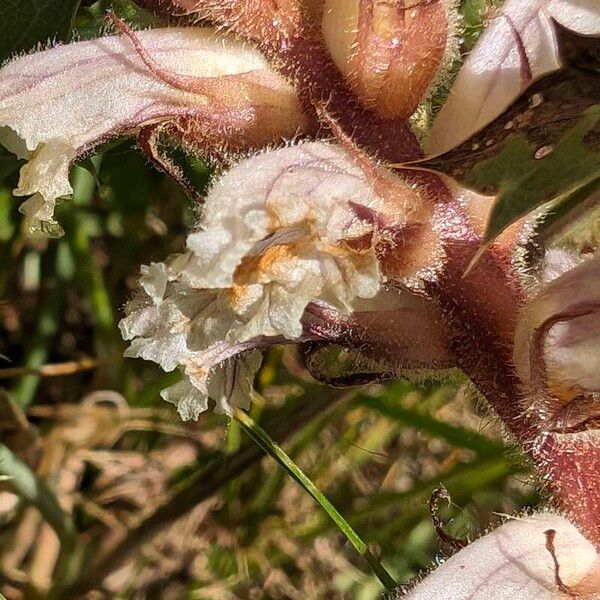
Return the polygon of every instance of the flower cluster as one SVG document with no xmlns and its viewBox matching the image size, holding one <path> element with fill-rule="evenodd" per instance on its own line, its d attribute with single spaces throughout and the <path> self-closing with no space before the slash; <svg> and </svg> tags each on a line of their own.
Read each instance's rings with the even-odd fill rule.
<svg viewBox="0 0 600 600">
<path fill-rule="evenodd" d="M 69 166 L 107 140 L 134 134 L 146 155 L 176 177 L 177 173 L 156 147 L 156 135 L 166 132 L 191 149 L 221 155 L 271 148 L 232 165 L 213 184 L 183 253 L 141 269 L 140 287 L 120 325 L 124 338 L 132 342 L 126 355 L 154 361 L 167 371 L 181 369 L 184 379 L 162 393 L 186 419 L 196 419 L 212 400 L 222 414 L 248 405 L 263 347 L 290 341 L 325 340 L 360 349 L 395 369 L 460 367 L 476 383 L 533 460 L 565 518 L 550 513 L 505 524 L 457 554 L 408 595 L 414 600 L 598 598 L 598 549 L 600 545 L 600 502 L 597 491 L 600 455 L 596 401 L 600 392 L 600 260 L 595 256 L 547 248 L 545 273 L 532 293 L 516 265 L 517 245 L 529 229 L 521 223 L 480 253 L 492 201 L 415 162 L 451 150 L 496 119 L 532 84 L 564 67 L 557 23 L 577 36 L 600 37 L 599 0 L 505 0 L 460 69 L 450 94 L 433 122 L 426 151 L 420 148 L 409 121 L 447 70 L 459 44 L 456 3 L 449 0 L 143 0 L 148 6 L 179 8 L 249 41 L 255 48 L 206 28 L 173 28 L 135 33 L 115 19 L 122 35 L 63 46 L 15 59 L 0 70 L 0 142 L 25 161 L 16 195 L 31 196 L 21 207 L 34 231 L 61 233 L 52 213 L 57 200 L 71 193 Z M 556 403 L 567 412 L 566 427 L 556 429 Z M 401 175 L 391 173 L 380 161 L 396 162 L 402 156 Z"/>
</svg>

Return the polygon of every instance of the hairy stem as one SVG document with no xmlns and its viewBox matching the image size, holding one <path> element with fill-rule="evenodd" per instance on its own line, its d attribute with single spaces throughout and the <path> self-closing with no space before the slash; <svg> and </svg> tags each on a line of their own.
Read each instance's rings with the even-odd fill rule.
<svg viewBox="0 0 600 600">
<path fill-rule="evenodd" d="M 483 242 L 481 236 L 475 232 L 464 209 L 448 195 L 438 209 L 437 221 L 446 253 L 447 261 L 439 279 L 429 286 L 429 291 L 438 301 L 445 315 L 452 340 L 452 348 L 459 357 L 460 366 L 476 385 L 532 460 L 556 507 L 564 512 L 600 550 L 600 499 L 597 492 L 600 473 L 600 438 L 596 431 L 568 432 L 548 431 L 549 425 L 542 417 L 542 411 L 528 410 L 531 400 L 526 397 L 514 368 L 511 356 L 515 322 L 523 294 L 512 263 L 500 245 L 492 246 L 465 277 L 465 271 Z M 535 408 L 540 402 L 539 398 L 533 400 Z M 440 189 L 439 198 L 444 196 Z"/>
</svg>

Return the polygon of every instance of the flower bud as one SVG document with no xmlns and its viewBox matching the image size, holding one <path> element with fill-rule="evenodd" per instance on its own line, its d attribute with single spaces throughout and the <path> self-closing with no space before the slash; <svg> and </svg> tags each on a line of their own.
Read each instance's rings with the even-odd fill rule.
<svg viewBox="0 0 600 600">
<path fill-rule="evenodd" d="M 450 55 L 453 42 L 451 32 L 454 21 L 452 3 L 440 0 L 426 1 L 404 0 L 325 0 L 322 22 L 322 29 L 325 40 L 333 59 L 352 87 L 363 104 L 388 119 L 407 118 L 414 112 Z"/>
<path fill-rule="evenodd" d="M 514 362 L 518 373 L 523 381 L 534 388 L 546 386 L 551 394 L 568 402 L 579 395 L 600 392 L 600 255 L 581 261 L 576 266 L 568 268 L 574 260 L 562 251 L 551 250 L 551 257 L 559 253 L 560 262 L 555 260 L 545 271 L 556 277 L 544 285 L 539 292 L 528 304 L 523 311 L 515 333 Z M 556 276 L 557 271 L 567 268 L 561 275 Z"/>
</svg>

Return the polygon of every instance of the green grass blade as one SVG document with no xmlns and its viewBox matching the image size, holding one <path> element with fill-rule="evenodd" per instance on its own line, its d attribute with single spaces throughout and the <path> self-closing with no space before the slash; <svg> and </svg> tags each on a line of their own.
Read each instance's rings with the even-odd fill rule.
<svg viewBox="0 0 600 600">
<path fill-rule="evenodd" d="M 52 490 L 24 463 L 18 458 L 5 446 L 0 443 L 0 474 L 8 479 L 10 484 L 21 499 L 37 508 L 48 523 L 55 531 L 63 546 L 73 547 L 75 530 L 74 526 L 69 516 L 64 512 Z"/>
<path fill-rule="evenodd" d="M 42 306 L 36 328 L 27 351 L 24 366 L 30 369 L 38 369 L 46 363 L 50 352 L 51 345 L 59 330 L 62 317 L 67 286 L 73 277 L 74 271 L 72 257 L 65 241 L 60 239 L 55 248 L 56 253 L 54 268 L 54 285 L 49 291 Z M 33 401 L 41 379 L 39 375 L 26 375 L 18 381 L 11 393 L 16 403 L 22 408 L 26 408 Z"/>
<path fill-rule="evenodd" d="M 416 429 L 430 436 L 443 439 L 454 446 L 471 450 L 483 457 L 494 457 L 507 450 L 502 444 L 464 427 L 454 426 L 439 420 L 427 413 L 413 408 L 406 408 L 399 403 L 401 399 L 389 390 L 384 396 L 380 397 L 359 396 L 355 401 L 355 405 L 362 406 L 379 413 L 395 421 Z"/>
<path fill-rule="evenodd" d="M 115 353 L 118 348 L 118 339 L 116 333 L 116 320 L 113 309 L 113 304 L 107 290 L 102 271 L 95 261 L 90 236 L 84 225 L 83 218 L 78 208 L 90 205 L 95 194 L 96 182 L 93 176 L 86 170 L 80 167 L 75 167 L 73 173 L 73 187 L 74 191 L 72 204 L 60 217 L 65 230 L 66 238 L 75 261 L 78 282 L 84 294 L 89 298 L 95 330 L 97 351 L 99 357 L 105 357 Z M 94 166 L 99 162 L 95 159 Z"/>
<path fill-rule="evenodd" d="M 285 471 L 318 503 L 361 556 L 363 556 L 373 571 L 387 590 L 392 591 L 398 586 L 393 578 L 371 552 L 366 544 L 357 533 L 311 480 L 285 452 L 251 417 L 241 410 L 235 410 L 234 417 L 251 439 L 279 464 L 281 468 Z"/>
</svg>

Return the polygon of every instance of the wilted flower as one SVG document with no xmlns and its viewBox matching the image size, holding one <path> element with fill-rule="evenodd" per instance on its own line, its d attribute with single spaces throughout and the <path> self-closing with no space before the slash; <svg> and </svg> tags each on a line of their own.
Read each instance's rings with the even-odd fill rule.
<svg viewBox="0 0 600 600">
<path fill-rule="evenodd" d="M 373 223 L 362 218 L 359 208 L 376 212 L 381 202 L 367 182 L 363 173 L 340 148 L 322 143 L 310 143 L 266 153 L 243 161 L 219 179 L 208 194 L 198 230 L 188 236 L 187 253 L 143 269 L 142 292 L 130 305 L 121 327 L 126 338 L 134 340 L 128 354 L 157 362 L 167 371 L 181 366 L 201 398 L 194 409 L 190 408 L 191 390 L 179 384 L 168 392 L 168 400 L 182 391 L 186 400 L 179 403 L 181 415 L 197 417 L 198 411 L 205 409 L 208 394 L 218 401 L 222 411 L 229 412 L 226 396 L 215 397 L 212 393 L 214 376 L 223 377 L 230 373 L 233 379 L 221 388 L 228 390 L 231 404 L 244 406 L 250 398 L 248 380 L 261 363 L 254 357 L 231 360 L 232 356 L 244 350 L 265 345 L 265 338 L 298 340 L 303 334 L 302 315 L 310 301 L 319 300 L 346 313 L 351 312 L 356 298 L 372 298 L 380 290 L 380 272 L 375 250 L 377 233 Z"/>
<path fill-rule="evenodd" d="M 319 142 L 264 153 L 240 163 L 217 181 L 207 199 L 198 229 L 189 235 L 186 253 L 145 269 L 139 293 L 122 324 L 124 336 L 133 342 L 127 354 L 154 360 L 168 370 L 182 367 L 200 399 L 192 410 L 192 389 L 181 384 L 167 396 L 185 398 L 179 405 L 187 416 L 196 416 L 211 395 L 222 410 L 229 411 L 225 390 L 243 405 L 249 396 L 251 375 L 260 363 L 253 352 L 238 365 L 233 356 L 278 340 L 299 340 L 308 335 L 383 348 L 385 344 L 375 343 L 378 318 L 370 317 L 371 331 L 364 325 L 359 304 L 378 295 L 387 279 L 397 288 L 406 284 L 423 294 L 445 262 L 441 229 L 453 226 L 451 217 L 434 214 L 448 192 L 463 204 L 464 191 L 455 185 L 408 173 L 405 179 L 384 171 L 333 126 L 345 149 Z M 166 131 L 188 146 L 200 148 L 224 143 L 231 149 L 257 147 L 310 128 L 311 119 L 291 86 L 271 69 L 261 54 L 230 39 L 218 38 L 211 29 L 166 29 L 134 33 L 115 19 L 123 35 L 63 46 L 18 59 L 2 69 L 0 112 L 3 142 L 27 161 L 16 194 L 33 195 L 22 207 L 33 228 L 56 234 L 58 227 L 52 216 L 55 200 L 72 192 L 67 175 L 71 164 L 110 137 L 136 133 L 145 152 L 173 173 L 155 146 L 156 134 Z M 318 10 L 312 5 L 311 16 L 320 15 L 323 41 L 360 100 L 388 120 L 410 117 L 444 66 L 456 41 L 454 2 L 393 3 L 328 1 Z M 498 114 L 529 82 L 560 65 L 551 17 L 577 32 L 589 34 L 599 30 L 598 13 L 587 1 L 574 7 L 567 0 L 537 1 L 523 5 L 509 0 L 477 45 L 460 74 L 453 93 L 434 125 L 432 148 L 449 132 L 454 143 Z M 415 357 L 414 364 L 452 364 L 442 313 L 432 313 L 427 300 L 414 320 L 429 330 L 431 360 Z M 230 18 L 242 34 L 245 15 L 257 7 L 249 4 L 236 16 L 234 3 L 198 3 L 183 8 L 218 18 Z M 290 52 L 283 38 L 306 18 L 298 6 L 271 14 L 283 26 L 276 37 L 284 53 Z M 385 354 L 390 364 L 405 365 L 402 341 L 394 338 Z M 251 39 L 268 25 L 264 14 L 247 20 Z M 386 314 L 396 314 L 400 306 L 385 296 Z M 463 110 L 465 101 L 471 102 L 475 110 Z"/>
</svg>

